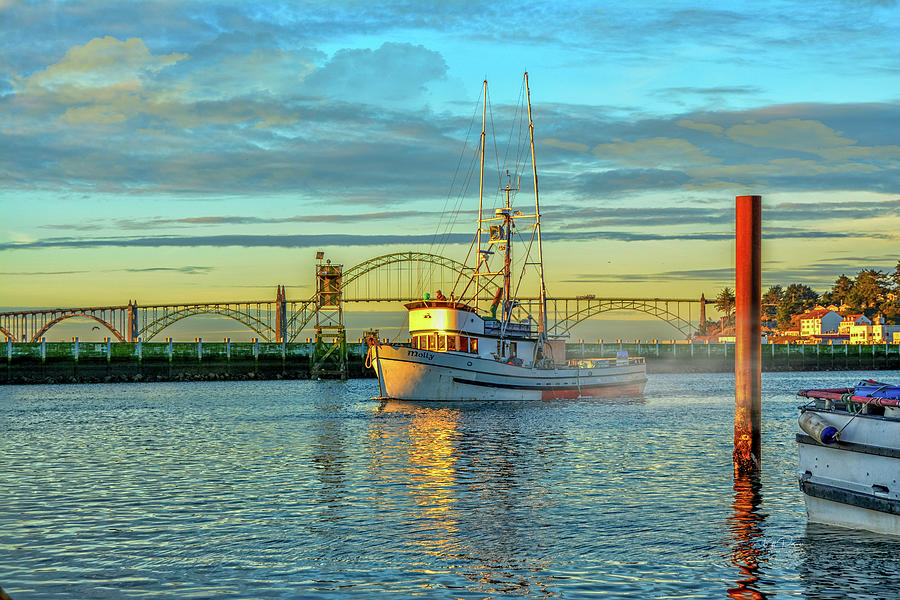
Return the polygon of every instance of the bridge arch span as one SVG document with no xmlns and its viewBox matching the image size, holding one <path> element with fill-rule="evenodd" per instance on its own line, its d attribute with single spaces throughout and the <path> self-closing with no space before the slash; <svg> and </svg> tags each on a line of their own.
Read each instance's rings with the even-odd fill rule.
<svg viewBox="0 0 900 600">
<path fill-rule="evenodd" d="M 125 338 L 116 328 L 106 321 L 94 315 L 85 313 L 74 313 L 60 316 L 44 324 L 42 328 L 37 331 L 30 341 L 35 342 L 39 341 L 46 332 L 55 325 L 67 319 L 76 318 L 87 318 L 95 321 L 108 329 L 119 342 L 124 342 Z"/>
<path fill-rule="evenodd" d="M 224 306 L 217 306 L 202 305 L 198 306 L 187 306 L 178 310 L 169 312 L 158 318 L 145 324 L 138 334 L 141 339 L 148 341 L 174 323 L 189 317 L 199 315 L 218 315 L 233 319 L 243 324 L 256 333 L 265 341 L 272 341 L 275 336 L 274 330 L 265 322 L 249 314 Z"/>
<path fill-rule="evenodd" d="M 693 333 L 695 328 L 690 319 L 683 316 L 678 312 L 674 312 L 669 308 L 668 303 L 663 301 L 663 306 L 656 301 L 623 299 L 619 300 L 608 299 L 590 303 L 586 306 L 577 308 L 574 312 L 567 313 L 566 317 L 558 322 L 552 329 L 552 333 L 557 334 L 567 333 L 576 325 L 596 315 L 613 311 L 625 311 L 640 312 L 654 317 L 667 323 L 686 337 L 690 337 Z"/>
<path fill-rule="evenodd" d="M 345 270 L 342 275 L 342 294 L 344 300 L 355 301 L 365 301 L 373 297 L 369 289 L 365 295 L 358 293 L 365 276 L 378 272 L 388 272 L 392 266 L 406 265 L 410 267 L 406 273 L 406 281 L 404 281 L 402 268 L 398 269 L 398 278 L 396 282 L 390 282 L 387 296 L 401 300 L 413 300 L 419 297 L 418 291 L 421 285 L 435 287 L 436 283 L 431 276 L 427 282 L 420 272 L 412 272 L 412 265 L 430 265 L 439 267 L 449 274 L 453 274 L 453 281 L 445 280 L 452 287 L 457 275 L 470 267 L 456 260 L 439 255 L 424 252 L 408 251 L 384 255 L 367 260 Z M 483 297 L 493 297 L 499 285 L 484 279 L 480 291 Z M 355 285 L 357 289 L 351 289 Z"/>
<path fill-rule="evenodd" d="M 14 336 L 6 329 L 4 327 L 0 326 L 0 334 L 4 335 L 9 340 L 11 340 L 16 341 Z"/>
</svg>

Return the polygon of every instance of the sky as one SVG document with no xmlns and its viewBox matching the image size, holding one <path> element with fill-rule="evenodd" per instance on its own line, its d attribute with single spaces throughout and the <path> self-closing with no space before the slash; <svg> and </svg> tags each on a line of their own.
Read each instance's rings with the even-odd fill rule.
<svg viewBox="0 0 900 600">
<path fill-rule="evenodd" d="M 0 307 L 46 307 L 273 298 L 276 284 L 285 284 L 289 299 L 311 296 L 316 250 L 347 266 L 396 251 L 436 252 L 462 261 L 474 230 L 477 184 L 466 178 L 480 128 L 481 81 L 489 80 L 491 138 L 505 139 L 514 128 L 523 71 L 529 72 L 543 219 L 545 268 L 550 296 L 700 297 L 733 285 L 735 195 L 763 196 L 763 285 L 803 283 L 825 292 L 838 275 L 866 268 L 892 270 L 900 256 L 900 7 L 896 1 L 621 2 L 337 1 L 324 2 L 160 1 L 129 2 L 0 0 Z M 512 168 L 501 146 L 488 160 L 488 189 L 496 197 L 497 173 Z M 449 230 L 448 210 L 462 209 Z"/>
</svg>

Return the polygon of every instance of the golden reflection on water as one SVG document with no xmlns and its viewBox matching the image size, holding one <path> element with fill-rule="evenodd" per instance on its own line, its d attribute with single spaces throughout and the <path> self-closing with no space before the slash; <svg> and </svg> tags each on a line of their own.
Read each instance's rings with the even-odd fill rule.
<svg viewBox="0 0 900 600">
<path fill-rule="evenodd" d="M 736 580 L 736 586 L 727 590 L 729 598 L 744 600 L 765 600 L 768 596 L 759 590 L 760 564 L 766 562 L 768 558 L 761 525 L 766 516 L 757 511 L 762 499 L 761 486 L 758 475 L 747 475 L 734 478 L 734 500 L 732 504 L 733 513 L 729 520 L 729 524 L 732 540 L 731 562 L 738 570 L 740 578 Z"/>
<path fill-rule="evenodd" d="M 535 578 L 546 564 L 523 565 L 519 555 L 503 549 L 516 546 L 515 533 L 507 530 L 508 540 L 496 540 L 482 532 L 493 530 L 473 515 L 472 496 L 477 497 L 479 518 L 504 511 L 503 505 L 508 498 L 510 482 L 515 476 L 510 461 L 499 455 L 494 456 L 496 470 L 479 468 L 479 458 L 471 449 L 480 447 L 478 441 L 464 438 L 472 435 L 461 426 L 462 410 L 453 407 L 421 405 L 388 399 L 377 409 L 384 413 L 395 413 L 400 419 L 376 419 L 369 436 L 373 448 L 380 446 L 383 450 L 377 451 L 373 466 L 379 477 L 393 488 L 404 487 L 418 509 L 422 523 L 408 543 L 422 552 L 424 560 L 414 566 L 429 577 L 446 573 L 464 576 L 474 584 L 472 590 L 487 594 L 504 593 L 537 593 L 538 597 L 547 595 L 547 581 Z M 502 444 L 506 452 L 516 454 L 516 448 Z"/>
<path fill-rule="evenodd" d="M 402 429 L 378 428 L 370 435 L 381 443 L 394 447 L 394 452 L 384 452 L 383 457 L 406 458 L 404 462 L 390 466 L 381 465 L 375 469 L 383 478 L 395 473 L 403 477 L 412 499 L 419 508 L 421 516 L 427 520 L 427 527 L 422 529 L 422 538 L 410 541 L 428 555 L 444 557 L 449 547 L 459 547 L 457 522 L 453 504 L 457 501 L 452 490 L 456 482 L 456 466 L 457 457 L 454 443 L 459 435 L 460 410 L 445 408 L 423 408 L 412 404 L 389 400 L 380 407 L 381 412 L 399 412 L 409 416 Z"/>
</svg>

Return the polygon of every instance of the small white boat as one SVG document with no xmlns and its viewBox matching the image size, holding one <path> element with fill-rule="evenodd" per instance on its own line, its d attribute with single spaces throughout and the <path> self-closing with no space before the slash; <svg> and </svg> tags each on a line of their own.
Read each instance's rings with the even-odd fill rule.
<svg viewBox="0 0 900 600">
<path fill-rule="evenodd" d="M 541 217 L 527 72 L 523 84 L 527 109 L 532 177 L 534 184 L 533 214 L 524 214 L 513 205 L 520 175 L 507 173 L 507 184 L 500 188 L 500 206 L 491 211 L 484 210 L 485 119 L 488 94 L 485 80 L 480 149 L 481 179 L 479 190 L 477 228 L 466 262 L 475 263 L 462 271 L 449 300 L 439 293 L 432 300 L 427 293 L 423 300 L 406 304 L 412 347 L 370 340 L 369 358 L 379 379 L 380 393 L 384 399 L 455 401 L 484 400 L 534 400 L 564 398 L 629 396 L 642 394 L 646 380 L 646 366 L 643 358 L 628 357 L 624 352 L 615 357 L 573 361 L 565 360 L 565 336 L 548 335 L 546 301 L 541 240 Z M 537 287 L 537 295 L 529 300 L 516 294 L 525 280 Z M 525 249 L 514 257 L 513 244 Z"/>
<path fill-rule="evenodd" d="M 802 407 L 799 422 L 802 433 L 797 434 L 799 461 L 799 485 L 804 494 L 809 521 L 900 536 L 900 387 L 867 380 L 852 388 L 801 390 L 798 395 L 813 399 L 808 405 Z"/>
</svg>

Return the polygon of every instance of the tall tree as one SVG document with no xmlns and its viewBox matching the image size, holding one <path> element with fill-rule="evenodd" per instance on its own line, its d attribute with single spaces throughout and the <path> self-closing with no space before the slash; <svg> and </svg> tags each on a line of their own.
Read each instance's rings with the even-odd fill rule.
<svg viewBox="0 0 900 600">
<path fill-rule="evenodd" d="M 832 301 L 837 304 L 842 304 L 847 302 L 854 287 L 854 280 L 844 274 L 842 274 L 836 279 L 831 291 L 832 295 Z"/>
<path fill-rule="evenodd" d="M 789 301 L 793 303 L 799 303 L 803 309 L 811 308 L 819 300 L 819 294 L 806 285 L 802 284 L 792 283 L 785 289 L 783 301 Z"/>
<path fill-rule="evenodd" d="M 781 329 L 790 329 L 792 317 L 801 314 L 815 305 L 820 296 L 807 285 L 794 283 L 789 285 L 784 291 L 784 295 L 780 303 L 776 312 L 777 325 Z"/>
<path fill-rule="evenodd" d="M 765 304 L 779 304 L 784 297 L 784 290 L 781 285 L 776 285 L 771 287 L 762 295 L 762 302 Z"/>
<path fill-rule="evenodd" d="M 877 309 L 880 303 L 884 300 L 889 288 L 887 274 L 879 270 L 871 269 L 863 269 L 857 275 L 855 284 L 850 294 L 851 299 L 853 304 L 864 309 Z"/>
<path fill-rule="evenodd" d="M 784 291 L 781 285 L 776 285 L 770 287 L 762 296 L 762 308 L 761 306 L 762 315 L 766 321 L 772 321 L 776 316 L 777 308 L 784 296 Z M 771 326 L 771 323 L 763 324 L 767 326 Z"/>
<path fill-rule="evenodd" d="M 735 296 L 733 292 L 730 288 L 726 287 L 717 295 L 715 305 L 717 309 L 725 315 L 724 320 L 726 322 L 730 320 L 731 314 L 735 304 Z"/>
</svg>

